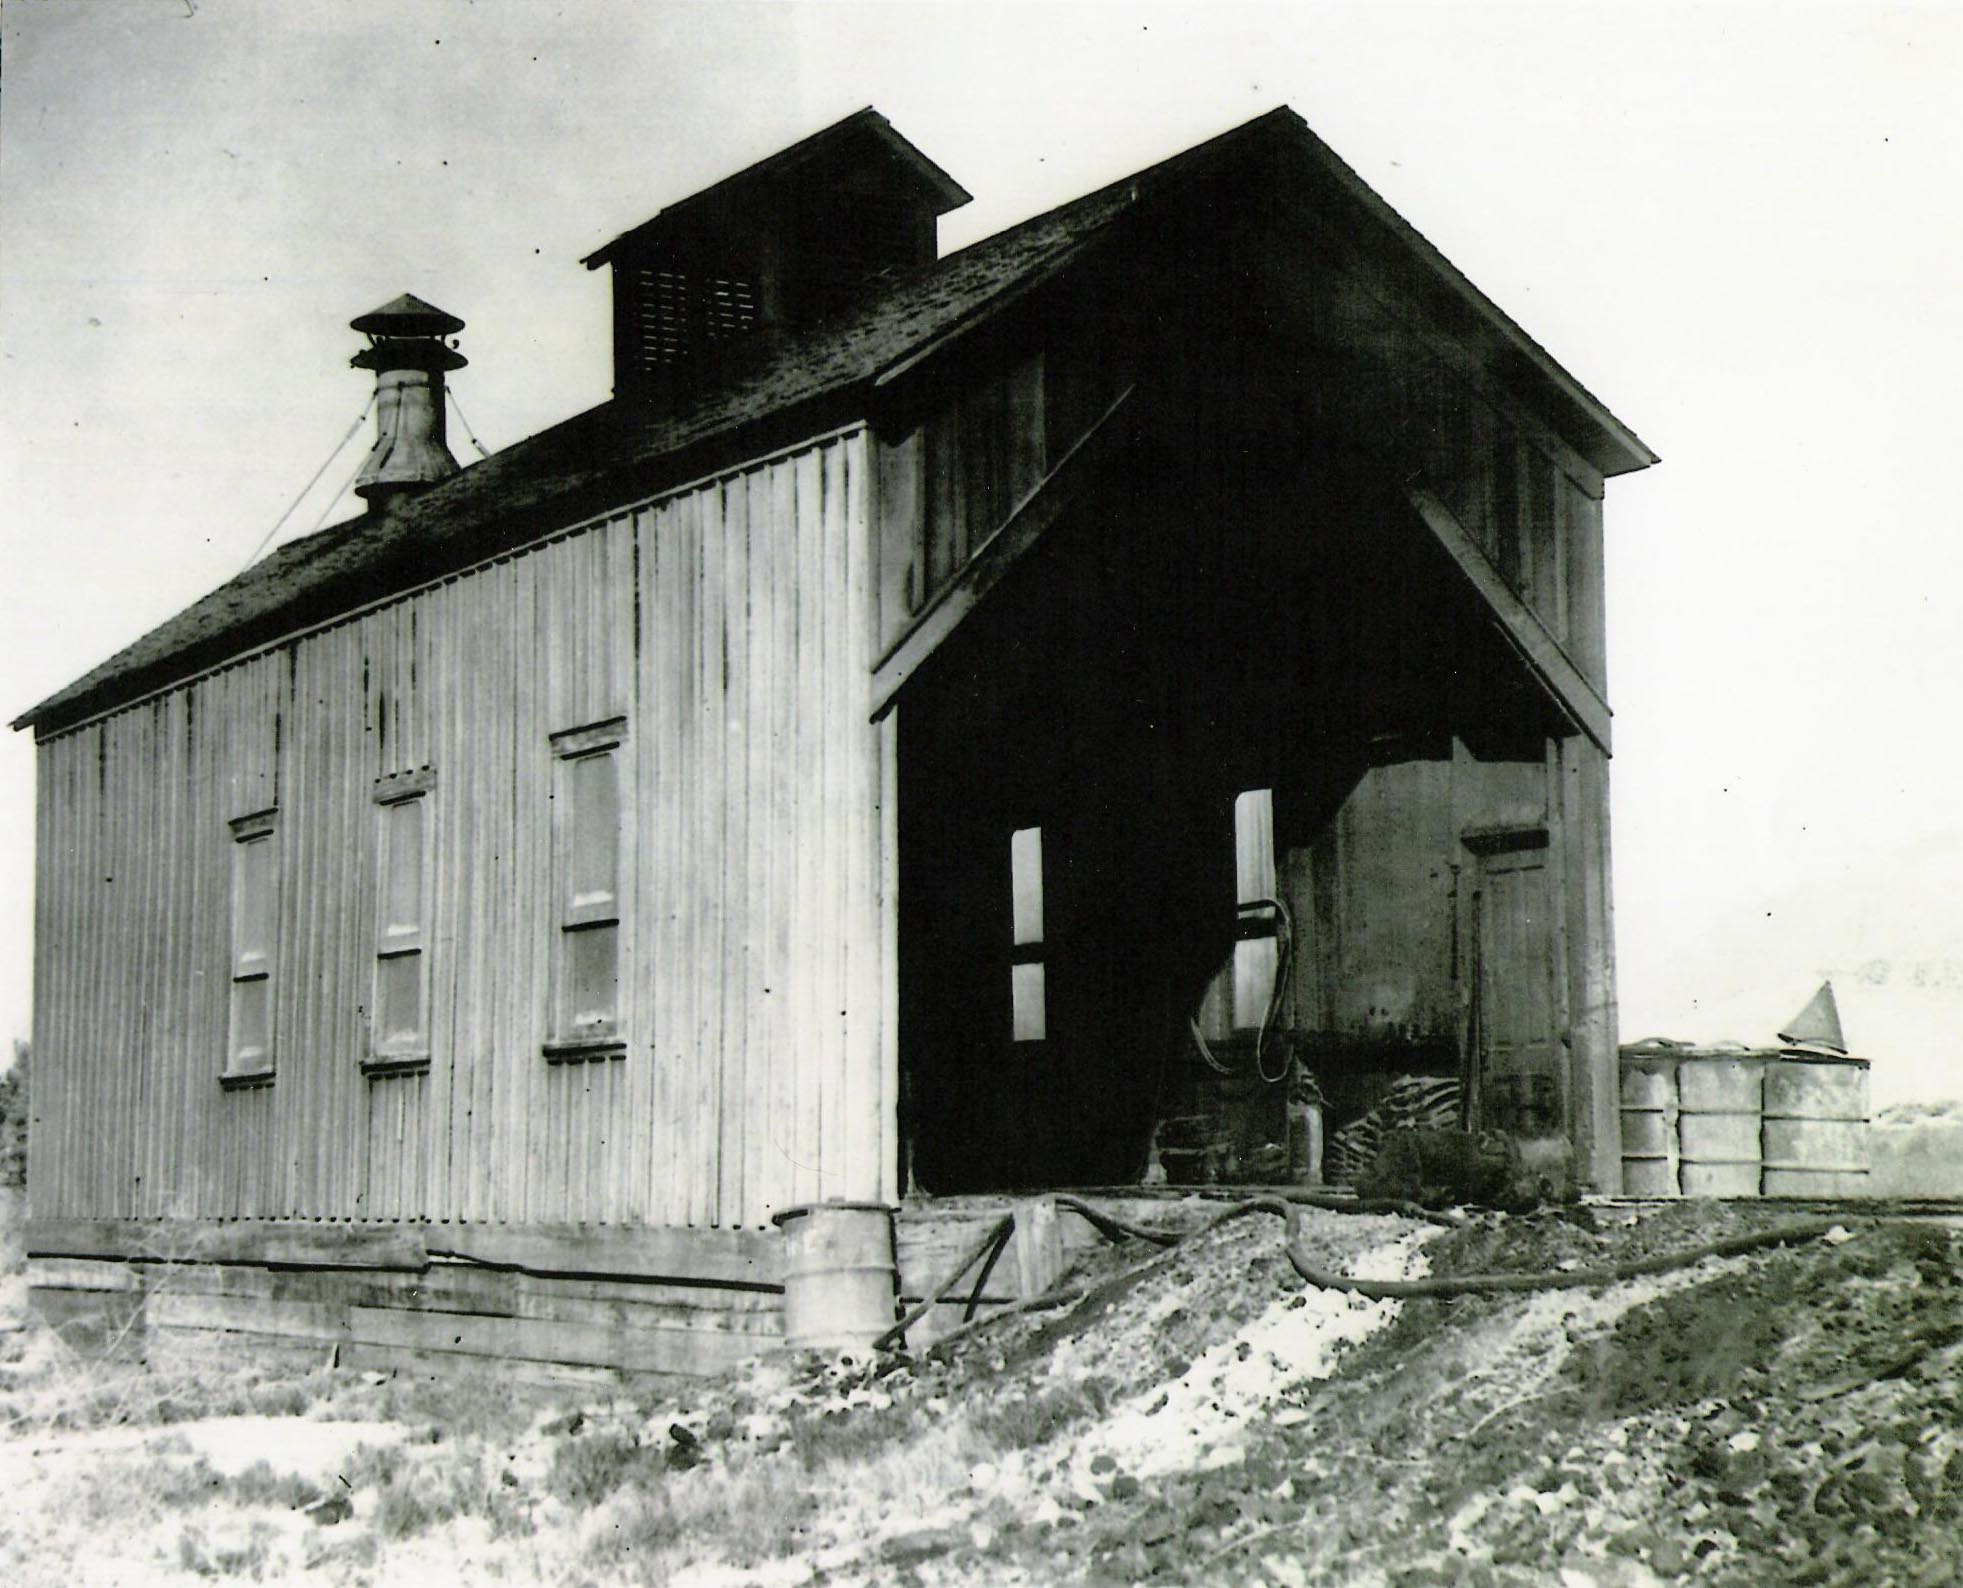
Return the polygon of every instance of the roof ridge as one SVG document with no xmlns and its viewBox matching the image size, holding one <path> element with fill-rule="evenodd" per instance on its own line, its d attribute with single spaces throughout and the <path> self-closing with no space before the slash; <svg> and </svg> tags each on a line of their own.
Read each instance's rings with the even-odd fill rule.
<svg viewBox="0 0 1963 1588">
<path fill-rule="evenodd" d="M 646 219 L 620 233 L 579 261 L 592 270 L 608 263 L 623 244 L 729 190 L 773 178 L 821 154 L 828 145 L 841 143 L 855 131 L 867 131 L 934 193 L 943 213 L 972 201 L 973 195 L 896 129 L 875 107 L 868 105 L 659 208 Z"/>
</svg>

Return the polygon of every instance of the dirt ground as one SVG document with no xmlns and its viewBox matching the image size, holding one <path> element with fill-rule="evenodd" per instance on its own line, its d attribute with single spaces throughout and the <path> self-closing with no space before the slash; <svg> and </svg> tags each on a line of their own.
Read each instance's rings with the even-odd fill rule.
<svg viewBox="0 0 1963 1588">
<path fill-rule="evenodd" d="M 740 1375 L 634 1393 L 523 1392 L 493 1377 L 429 1381 L 332 1371 L 279 1375 L 244 1367 L 181 1372 L 87 1362 L 32 1325 L 0 1335 L 0 1580 L 26 1585 L 213 1582 L 769 1585 L 1156 1584 L 1378 1585 L 1951 1584 L 1963 1581 L 1963 1232 L 1941 1219 L 1881 1220 L 1847 1215 L 1825 1236 L 1599 1288 L 1396 1301 L 1304 1287 L 1287 1261 L 1277 1220 L 1254 1214 L 1163 1253 L 1138 1241 L 1102 1249 L 1076 1278 L 1077 1302 L 988 1323 L 925 1357 L 825 1363 L 774 1358 Z M 1303 1242 L 1315 1264 L 1366 1278 L 1587 1269 L 1796 1219 L 1763 1203 L 1602 1204 L 1522 1216 L 1478 1215 L 1456 1230 L 1397 1217 L 1311 1213 Z M 0 1329 L 20 1322 L 18 1280 L 0 1300 Z M 1166 1217 L 1195 1224 L 1208 1210 L 1175 1203 Z"/>
</svg>

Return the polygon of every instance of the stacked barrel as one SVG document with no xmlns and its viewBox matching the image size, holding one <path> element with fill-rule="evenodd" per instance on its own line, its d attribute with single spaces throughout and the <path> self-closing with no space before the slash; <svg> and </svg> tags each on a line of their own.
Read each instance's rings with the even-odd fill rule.
<svg viewBox="0 0 1963 1588">
<path fill-rule="evenodd" d="M 1652 1040 L 1622 1048 L 1621 1094 L 1623 1193 L 1632 1197 L 1758 1197 L 1836 1198 L 1868 1194 L 1868 1061 L 1795 1049 L 1761 1050 Z"/>
<path fill-rule="evenodd" d="M 1763 1195 L 1806 1197 L 1864 1196 L 1869 1191 L 1869 1068 L 1866 1060 L 1787 1052 L 1765 1072 L 1763 1104 Z"/>
</svg>

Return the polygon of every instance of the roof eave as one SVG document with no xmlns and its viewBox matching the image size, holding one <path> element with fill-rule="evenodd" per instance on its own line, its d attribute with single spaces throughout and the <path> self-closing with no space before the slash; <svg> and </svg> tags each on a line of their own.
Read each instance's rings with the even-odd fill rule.
<svg viewBox="0 0 1963 1588">
<path fill-rule="evenodd" d="M 1382 230 L 1405 247 L 1499 341 L 1501 347 L 1562 400 L 1575 422 L 1561 427 L 1584 458 L 1607 478 L 1637 471 L 1659 462 L 1659 456 L 1617 417 L 1364 180 L 1294 112 L 1282 109 L 1298 140 L 1354 203 L 1363 209 Z"/>
<path fill-rule="evenodd" d="M 575 486 L 512 512 L 501 511 L 459 524 L 451 533 L 460 537 L 483 536 L 506 521 L 526 532 L 470 541 L 467 554 L 445 547 L 426 560 L 407 550 L 392 555 L 381 578 L 366 570 L 332 576 L 319 589 L 309 586 L 236 628 L 227 627 L 160 655 L 118 666 L 138 654 L 153 635 L 206 604 L 235 592 L 236 580 L 219 587 L 11 721 L 11 730 L 34 729 L 39 737 L 67 731 L 329 623 L 338 623 L 368 607 L 394 601 L 425 585 L 568 532 L 628 501 L 656 496 L 688 481 L 839 425 L 860 422 L 870 408 L 873 371 L 798 398 L 776 409 L 720 424 L 671 449 L 615 459 L 602 470 L 600 482 L 582 478 Z M 282 551 L 315 550 L 315 543 L 372 522 L 373 514 L 353 517 L 275 551 L 258 567 L 267 567 Z M 616 399 L 527 439 L 519 447 L 624 409 Z M 414 505 L 441 511 L 440 487 Z M 457 482 L 484 464 L 472 464 L 443 483 Z"/>
</svg>

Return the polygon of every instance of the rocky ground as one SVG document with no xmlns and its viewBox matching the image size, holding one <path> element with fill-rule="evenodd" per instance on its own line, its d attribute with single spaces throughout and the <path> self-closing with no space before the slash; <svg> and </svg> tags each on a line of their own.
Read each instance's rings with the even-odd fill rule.
<svg viewBox="0 0 1963 1588">
<path fill-rule="evenodd" d="M 1104 1248 L 1076 1279 L 1080 1300 L 976 1328 L 941 1352 L 862 1364 L 772 1361 L 740 1377 L 611 1399 L 573 1392 L 529 1398 L 495 1381 L 412 1382 L 324 1370 L 295 1379 L 237 1370 L 191 1380 L 82 1363 L 32 1327 L 8 1334 L 0 1465 L 0 1578 L 15 1583 L 164 1583 L 242 1579 L 320 1583 L 1029 1584 L 1595 1584 L 1952 1584 L 1963 1580 L 1963 1234 L 1949 1222 L 1851 1217 L 1799 1243 L 1589 1290 L 1380 1301 L 1304 1287 L 1285 1256 L 1277 1220 L 1257 1213 L 1161 1253 L 1140 1241 Z M 1642 1209 L 1606 1204 L 1520 1216 L 1478 1215 L 1456 1230 L 1398 1217 L 1310 1214 L 1302 1243 L 1314 1264 L 1366 1277 L 1589 1269 L 1796 1219 L 1768 1205 L 1687 1203 Z M 1166 1217 L 1195 1225 L 1208 1209 L 1176 1203 Z"/>
</svg>

